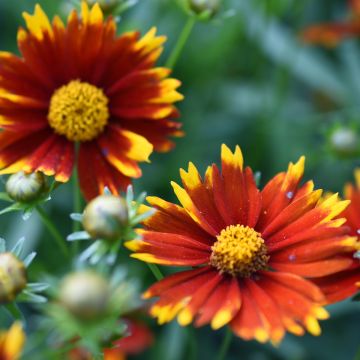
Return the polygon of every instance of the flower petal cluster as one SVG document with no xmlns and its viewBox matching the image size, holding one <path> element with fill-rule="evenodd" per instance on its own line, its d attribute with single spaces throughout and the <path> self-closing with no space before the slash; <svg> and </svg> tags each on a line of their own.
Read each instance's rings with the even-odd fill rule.
<svg viewBox="0 0 360 360">
<path fill-rule="evenodd" d="M 357 246 L 357 238 L 348 235 L 348 228 L 343 225 L 345 219 L 338 218 L 350 201 L 339 201 L 337 194 L 321 202 L 322 190 L 315 190 L 312 180 L 301 184 L 304 168 L 304 157 L 270 180 L 262 190 L 258 190 L 252 170 L 248 167 L 243 168 L 243 158 L 239 147 L 233 152 L 223 144 L 221 152 L 221 172 L 215 164 L 207 168 L 204 179 L 191 162 L 187 171 L 180 169 L 183 187 L 172 182 L 173 189 L 182 206 L 168 202 L 157 197 L 148 197 L 149 204 L 157 209 L 156 213 L 144 222 L 145 229 L 141 230 L 142 239 L 128 242 L 127 247 L 134 251 L 133 257 L 147 262 L 171 266 L 185 267 L 184 271 L 173 274 L 151 286 L 144 294 L 145 298 L 158 297 L 150 311 L 161 325 L 176 318 L 181 325 L 189 325 L 192 321 L 196 327 L 210 323 L 214 330 L 228 324 L 236 335 L 246 340 L 255 339 L 261 342 L 271 341 L 277 344 L 287 331 L 300 336 L 307 330 L 314 335 L 320 335 L 319 319 L 327 319 L 328 313 L 322 306 L 326 299 L 313 280 L 350 268 L 352 261 L 348 256 Z"/>
<path fill-rule="evenodd" d="M 15 360 L 19 359 L 22 351 L 25 340 L 25 335 L 23 331 L 22 326 L 19 322 L 15 322 L 7 332 L 0 332 L 0 359 L 5 360 Z"/>
<path fill-rule="evenodd" d="M 360 0 L 349 0 L 350 16 L 349 18 L 341 22 L 332 22 L 313 25 L 304 30 L 302 34 L 302 38 L 305 42 L 313 44 L 320 44 L 328 47 L 332 47 L 337 45 L 338 43 L 346 38 L 353 37 L 359 37 L 360 33 Z"/>
<path fill-rule="evenodd" d="M 181 135 L 180 124 L 174 121 L 179 115 L 173 103 L 184 98 L 175 90 L 181 85 L 178 80 L 169 78 L 170 69 L 154 66 L 162 51 L 166 37 L 156 35 L 156 28 L 152 29 L 142 37 L 135 31 L 116 36 L 116 24 L 113 18 L 104 19 L 100 6 L 96 4 L 91 8 L 83 1 L 80 16 L 74 9 L 69 15 L 66 26 L 57 15 L 51 22 L 38 4 L 33 15 L 24 13 L 27 29 L 20 28 L 18 32 L 18 45 L 21 55 L 17 56 L 8 52 L 0 52 L 0 163 L 0 174 L 13 173 L 22 170 L 26 172 L 40 171 L 60 182 L 66 182 L 71 175 L 76 158 L 75 142 L 79 145 L 77 164 L 81 187 L 86 198 L 90 199 L 102 192 L 106 185 L 114 194 L 120 189 L 125 190 L 131 179 L 141 177 L 141 169 L 137 163 L 147 161 L 153 150 L 165 152 L 175 145 L 167 137 Z"/>
<path fill-rule="evenodd" d="M 354 254 L 349 254 L 348 256 L 352 263 L 350 267 L 344 271 L 319 279 L 316 283 L 322 290 L 326 296 L 329 303 L 341 301 L 356 294 L 359 290 L 360 286 L 360 260 L 356 253 Z M 355 185 L 350 183 L 346 184 L 344 190 L 344 197 L 352 202 L 349 205 L 340 216 L 346 218 L 346 224 L 350 229 L 350 234 L 356 237 L 360 237 L 360 170 L 359 168 L 355 170 Z"/>
</svg>

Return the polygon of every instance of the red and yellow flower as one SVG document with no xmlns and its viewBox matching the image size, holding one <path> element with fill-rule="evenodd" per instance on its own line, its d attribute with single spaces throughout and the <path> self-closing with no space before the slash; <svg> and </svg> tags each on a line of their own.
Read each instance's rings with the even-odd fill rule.
<svg viewBox="0 0 360 360">
<path fill-rule="evenodd" d="M 353 262 L 350 268 L 344 271 L 318 279 L 316 283 L 322 290 L 326 296 L 329 303 L 332 303 L 343 300 L 355 294 L 359 291 L 360 283 L 360 259 L 352 254 L 349 254 L 349 259 Z M 346 224 L 350 227 L 351 235 L 359 237 L 360 235 L 360 169 L 355 169 L 355 186 L 350 183 L 346 184 L 344 191 L 344 197 L 352 202 L 349 205 L 340 216 L 346 218 Z"/>
<path fill-rule="evenodd" d="M 20 28 L 18 32 L 18 46 L 22 56 L 17 56 L 7 52 L 0 52 L 0 129 L 0 174 L 12 173 L 21 170 L 28 172 L 40 171 L 60 182 L 66 182 L 71 175 L 76 156 L 75 143 L 79 144 L 77 164 L 82 191 L 88 199 L 98 195 L 106 185 L 114 193 L 125 188 L 131 179 L 142 175 L 137 162 L 147 161 L 152 151 L 169 151 L 174 145 L 167 136 L 180 136 L 179 123 L 173 121 L 179 114 L 173 103 L 184 98 L 176 90 L 180 84 L 179 80 L 168 78 L 170 69 L 154 66 L 162 51 L 162 45 L 167 39 L 163 36 L 157 36 L 154 27 L 143 38 L 136 32 L 129 32 L 117 37 L 115 20 L 110 17 L 105 20 L 98 3 L 91 8 L 83 1 L 80 18 L 75 10 L 70 13 L 66 26 L 57 15 L 51 22 L 38 4 L 35 8 L 34 15 L 24 13 L 27 29 Z"/>
<path fill-rule="evenodd" d="M 153 335 L 149 329 L 145 324 L 133 319 L 127 319 L 127 335 L 119 340 L 115 341 L 113 348 L 104 350 L 104 360 L 125 360 L 128 355 L 135 355 L 141 353 L 151 346 L 153 342 Z"/>
<path fill-rule="evenodd" d="M 22 328 L 21 323 L 17 322 L 12 325 L 12 327 L 6 332 L 0 332 L 0 360 L 15 360 L 19 359 L 24 345 L 25 339 L 25 335 Z"/>
<path fill-rule="evenodd" d="M 311 26 L 304 30 L 302 34 L 302 38 L 305 42 L 315 44 L 319 44 L 330 47 L 336 46 L 339 42 L 346 38 L 352 37 L 356 37 L 360 36 L 360 0 L 349 0 L 350 15 L 349 19 L 342 22 L 324 23 Z"/>
<path fill-rule="evenodd" d="M 140 230 L 141 239 L 127 242 L 127 247 L 136 252 L 131 256 L 150 263 L 191 268 L 171 275 L 151 286 L 144 294 L 145 298 L 158 297 L 150 311 L 160 324 L 168 322 L 176 317 L 180 325 L 194 324 L 200 326 L 210 323 L 214 330 L 228 324 L 234 333 L 246 340 L 255 339 L 261 342 L 271 341 L 275 343 L 280 342 L 286 331 L 299 335 L 303 334 L 306 329 L 315 336 L 320 334 L 319 319 L 327 319 L 328 313 L 322 306 L 326 300 L 319 288 L 310 280 L 339 272 L 351 266 L 352 261 L 346 256 L 356 248 L 357 237 L 348 236 L 348 229 L 342 225 L 346 220 L 336 218 L 346 207 L 350 201 L 340 201 L 335 194 L 325 201 L 320 202 L 322 190 L 315 190 L 312 180 L 300 185 L 304 169 L 304 156 L 295 164 L 290 163 L 287 171 L 279 173 L 260 191 L 257 186 L 251 168 L 243 168 L 243 158 L 239 146 L 233 153 L 223 144 L 221 154 L 221 172 L 215 164 L 208 167 L 203 180 L 191 162 L 187 171 L 180 169 L 183 186 L 171 183 L 182 206 L 151 196 L 147 201 L 158 211 L 144 223 L 145 229 Z"/>
<path fill-rule="evenodd" d="M 137 320 L 131 319 L 125 319 L 127 326 L 127 334 L 122 338 L 114 342 L 114 347 L 105 349 L 103 353 L 104 357 L 104 360 L 125 360 L 129 356 L 141 353 L 153 344 L 153 335 L 149 328 L 143 323 Z M 93 360 L 94 358 L 89 351 L 82 348 L 75 348 L 68 353 L 69 360 Z"/>
</svg>

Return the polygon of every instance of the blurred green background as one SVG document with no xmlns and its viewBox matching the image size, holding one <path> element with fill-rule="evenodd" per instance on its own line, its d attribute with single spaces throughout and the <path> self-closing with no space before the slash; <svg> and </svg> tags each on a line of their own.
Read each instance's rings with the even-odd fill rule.
<svg viewBox="0 0 360 360">
<path fill-rule="evenodd" d="M 341 192 L 345 182 L 352 180 L 353 169 L 360 164 L 359 157 L 344 156 L 331 145 L 331 134 L 338 127 L 349 129 L 359 138 L 360 118 L 360 47 L 358 39 L 348 40 L 331 50 L 302 44 L 299 40 L 299 31 L 315 22 L 346 18 L 348 10 L 344 1 L 326 0 L 230 0 L 224 2 L 222 12 L 210 22 L 197 24 L 172 74 L 183 82 L 181 90 L 186 99 L 179 104 L 185 137 L 176 140 L 176 149 L 168 154 L 153 154 L 151 163 L 143 166 L 144 176 L 135 182 L 135 189 L 175 201 L 169 184 L 170 180 L 179 180 L 178 169 L 187 166 L 188 160 L 193 162 L 203 171 L 211 162 L 219 162 L 221 143 L 234 147 L 238 143 L 243 151 L 246 163 L 256 171 L 261 171 L 261 184 L 276 173 L 286 168 L 289 161 L 295 161 L 303 154 L 307 157 L 306 179 L 314 179 L 317 187 Z M 331 307 L 332 318 L 322 324 L 323 334 L 318 339 L 307 335 L 299 339 L 289 334 L 279 348 L 234 339 L 227 359 L 286 359 L 299 360 L 322 359 L 353 359 L 360 344 L 360 303 L 347 302 Z M 52 240 L 35 215 L 25 222 L 18 213 L 0 217 L 0 236 L 12 242 L 25 235 L 27 250 L 36 249 L 39 258 L 31 265 L 30 279 L 36 281 L 45 273 L 59 276 L 68 270 Z M 159 33 L 167 35 L 168 39 L 160 64 L 164 63 L 188 17 L 173 0 L 140 0 L 138 4 L 122 15 L 119 21 L 119 32 L 135 28 L 144 32 L 155 25 Z M 187 332 L 174 323 L 158 328 L 154 321 L 149 321 L 157 336 L 154 346 L 138 358 L 177 360 L 188 358 Z M 16 51 L 16 33 L 18 26 L 24 24 L 20 13 L 33 10 L 34 0 L 0 0 L 0 50 Z M 47 208 L 65 236 L 71 232 L 71 221 L 67 215 L 72 211 L 72 190 L 69 183 L 57 190 Z M 199 347 L 199 359 L 212 359 L 220 345 L 224 332 L 202 328 L 193 332 Z M 143 289 L 154 280 L 144 264 L 129 259 L 126 252 L 121 260 L 129 266 L 130 276 L 143 278 Z M 60 12 L 64 15 L 67 11 L 66 1 L 40 0 L 39 2 L 50 15 Z M 42 359 L 30 337 L 24 359 Z M 30 330 L 35 330 L 38 310 L 24 306 L 24 310 L 30 317 Z M 2 327 L 8 324 L 8 318 L 0 318 Z M 40 336 L 40 347 L 46 347 L 46 341 Z"/>
</svg>

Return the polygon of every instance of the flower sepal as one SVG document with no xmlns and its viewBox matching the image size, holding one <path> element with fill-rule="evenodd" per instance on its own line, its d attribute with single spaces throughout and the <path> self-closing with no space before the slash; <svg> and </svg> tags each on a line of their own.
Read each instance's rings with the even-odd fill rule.
<svg viewBox="0 0 360 360">
<path fill-rule="evenodd" d="M 95 240 L 92 244 L 81 253 L 79 257 L 80 262 L 88 261 L 92 265 L 97 264 L 100 260 L 105 262 L 110 265 L 114 264 L 123 241 L 128 241 L 138 238 L 138 234 L 133 230 L 136 226 L 154 214 L 155 209 L 152 209 L 143 211 L 143 203 L 147 193 L 141 193 L 135 200 L 132 186 L 129 185 L 125 197 L 115 196 L 105 187 L 104 194 L 99 196 L 87 205 L 83 214 L 75 213 L 70 215 L 71 219 L 82 223 L 84 227 L 83 231 L 74 232 L 67 237 L 67 241 L 90 240 Z"/>
<path fill-rule="evenodd" d="M 29 219 L 36 207 L 46 202 L 51 200 L 51 193 L 60 183 L 53 181 L 49 187 L 46 176 L 41 173 L 26 174 L 22 171 L 21 171 L 12 175 L 7 179 L 5 187 L 6 187 L 6 192 L 0 192 L 0 200 L 11 204 L 0 211 L 0 215 L 15 211 L 21 211 L 23 220 Z M 36 175 L 36 177 L 30 178 L 30 177 Z"/>
<path fill-rule="evenodd" d="M 23 318 L 20 310 L 16 304 L 20 302 L 43 303 L 47 302 L 47 298 L 40 294 L 50 286 L 46 283 L 41 282 L 37 283 L 29 283 L 27 277 L 27 269 L 35 258 L 37 252 L 33 252 L 23 257 L 23 250 L 25 238 L 20 238 L 11 250 L 7 250 L 5 239 L 0 239 L 0 288 L 3 289 L 0 293 L 0 304 L 13 318 Z"/>
<path fill-rule="evenodd" d="M 77 268 L 66 276 L 60 281 L 54 278 L 49 279 L 52 285 L 48 294 L 54 299 L 46 305 L 45 310 L 46 317 L 42 318 L 42 327 L 46 330 L 55 329 L 54 348 L 59 342 L 66 345 L 73 344 L 73 348 L 82 348 L 94 355 L 101 353 L 103 348 L 108 347 L 117 339 L 124 337 L 127 333 L 127 323 L 121 317 L 141 307 L 138 283 L 132 279 L 127 279 L 127 271 L 121 267 L 117 267 L 111 270 L 107 267 L 100 266 L 92 267 L 87 262 L 77 263 Z"/>
</svg>

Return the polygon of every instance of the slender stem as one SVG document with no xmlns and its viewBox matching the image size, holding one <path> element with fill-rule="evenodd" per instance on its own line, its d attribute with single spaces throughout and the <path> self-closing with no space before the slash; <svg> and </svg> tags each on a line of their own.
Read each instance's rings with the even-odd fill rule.
<svg viewBox="0 0 360 360">
<path fill-rule="evenodd" d="M 68 248 L 64 239 L 55 226 L 52 221 L 47 214 L 40 206 L 36 206 L 36 209 L 43 223 L 56 241 L 58 245 L 61 249 L 63 253 L 66 257 L 69 257 L 69 252 Z"/>
<path fill-rule="evenodd" d="M 76 213 L 81 213 L 82 211 L 82 198 L 80 190 L 78 172 L 75 166 L 73 173 L 72 181 L 73 193 L 73 212 Z M 74 240 L 72 249 L 73 251 L 73 255 L 77 255 L 79 252 L 79 241 L 75 241 Z M 73 221 L 73 226 L 72 228 L 73 232 L 77 232 L 81 229 L 80 224 L 78 221 Z M 76 158 L 78 157 L 79 145 L 77 142 L 75 145 L 75 154 Z"/>
<path fill-rule="evenodd" d="M 147 264 L 154 276 L 158 281 L 162 280 L 164 277 L 162 273 L 158 267 L 157 265 L 151 263 L 147 263 Z"/>
<path fill-rule="evenodd" d="M 193 326 L 192 328 L 191 326 L 187 328 L 188 341 L 189 353 L 189 360 L 195 360 L 199 357 L 197 357 L 198 350 L 196 338 L 196 336 Z"/>
<path fill-rule="evenodd" d="M 165 67 L 172 68 L 174 68 L 177 61 L 189 37 L 196 22 L 196 18 L 195 16 L 193 17 L 189 17 L 178 39 L 176 44 L 169 57 L 165 64 Z"/>
<path fill-rule="evenodd" d="M 227 327 L 225 335 L 219 351 L 218 355 L 216 359 L 219 360 L 225 360 L 228 352 L 233 335 L 231 329 L 228 327 Z"/>
<path fill-rule="evenodd" d="M 76 213 L 81 213 L 82 211 L 82 200 L 78 179 L 78 174 L 76 168 L 73 173 L 72 183 L 73 187 L 73 212 Z M 82 225 L 77 221 L 73 221 L 73 232 L 77 232 L 81 229 L 80 225 Z"/>
<path fill-rule="evenodd" d="M 13 302 L 11 303 L 5 304 L 4 306 L 8 312 L 14 320 L 19 320 L 25 323 L 25 319 L 23 314 L 18 306 L 15 302 Z"/>
</svg>

